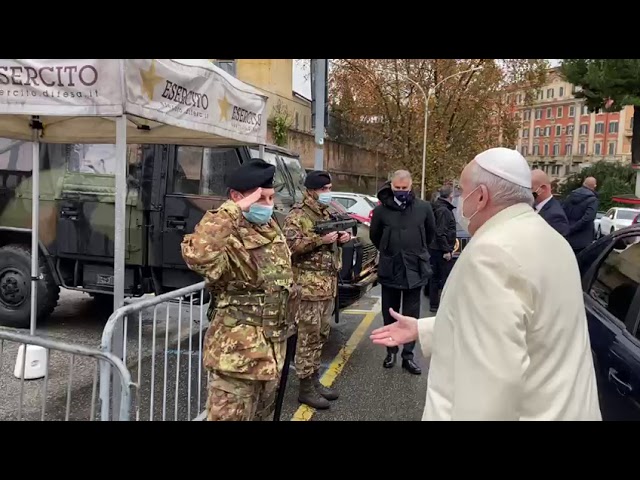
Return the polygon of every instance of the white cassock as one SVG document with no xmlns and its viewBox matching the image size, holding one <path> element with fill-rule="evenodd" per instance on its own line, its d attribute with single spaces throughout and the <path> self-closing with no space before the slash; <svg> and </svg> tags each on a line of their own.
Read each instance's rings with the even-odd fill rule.
<svg viewBox="0 0 640 480">
<path fill-rule="evenodd" d="M 596 382 L 579 272 L 574 253 L 565 239 L 552 228 L 527 204 L 518 204 L 501 211 L 478 230 L 455 264 L 443 292 L 437 316 L 418 320 L 419 340 L 425 357 L 431 357 L 428 378 L 428 388 L 423 420 L 601 420 Z"/>
</svg>

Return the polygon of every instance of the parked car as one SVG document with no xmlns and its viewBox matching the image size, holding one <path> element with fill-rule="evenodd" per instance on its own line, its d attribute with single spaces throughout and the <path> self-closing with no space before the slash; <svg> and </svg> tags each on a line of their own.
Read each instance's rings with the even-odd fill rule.
<svg viewBox="0 0 640 480">
<path fill-rule="evenodd" d="M 369 218 L 371 212 L 378 205 L 378 199 L 375 197 L 359 193 L 341 192 L 336 192 L 332 192 L 333 199 L 343 205 L 349 213 L 353 213 L 365 218 Z"/>
<path fill-rule="evenodd" d="M 622 228 L 630 226 L 635 217 L 640 213 L 639 209 L 631 208 L 627 208 L 615 207 L 608 210 L 600 219 L 600 221 L 596 231 L 596 237 L 600 237 L 604 234 L 606 235 Z"/>
<path fill-rule="evenodd" d="M 602 217 L 606 214 L 606 212 L 600 211 L 596 213 L 596 218 L 594 221 L 594 234 L 596 235 L 596 239 L 599 235 L 599 231 L 600 221 Z"/>
<path fill-rule="evenodd" d="M 640 233 L 640 224 L 612 232 L 600 238 L 582 251 L 577 257 L 582 279 L 584 299 L 592 351 L 597 379 L 601 410 L 604 420 L 640 420 L 640 297 L 639 293 L 640 277 L 640 244 L 636 241 Z"/>
</svg>

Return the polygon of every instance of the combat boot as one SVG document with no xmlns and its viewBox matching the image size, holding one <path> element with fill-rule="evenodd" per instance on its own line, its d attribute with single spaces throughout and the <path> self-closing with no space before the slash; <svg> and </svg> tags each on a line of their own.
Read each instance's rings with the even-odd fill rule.
<svg viewBox="0 0 640 480">
<path fill-rule="evenodd" d="M 313 375 L 311 376 L 300 380 L 299 394 L 298 401 L 311 407 L 317 409 L 328 409 L 330 405 L 328 400 L 319 394 L 315 387 Z"/>
<path fill-rule="evenodd" d="M 317 392 L 323 397 L 330 401 L 337 400 L 339 396 L 338 392 L 334 389 L 323 385 L 320 381 L 318 372 L 315 372 L 312 377 L 314 381 L 314 385 Z"/>
</svg>

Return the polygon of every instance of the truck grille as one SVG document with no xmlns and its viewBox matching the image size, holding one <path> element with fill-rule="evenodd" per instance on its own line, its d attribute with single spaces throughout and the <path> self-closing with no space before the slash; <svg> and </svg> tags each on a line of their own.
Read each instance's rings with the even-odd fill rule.
<svg viewBox="0 0 640 480">
<path fill-rule="evenodd" d="M 362 249 L 363 254 L 362 269 L 364 270 L 372 264 L 375 260 L 377 253 L 375 246 L 371 243 L 362 246 L 364 247 Z"/>
</svg>

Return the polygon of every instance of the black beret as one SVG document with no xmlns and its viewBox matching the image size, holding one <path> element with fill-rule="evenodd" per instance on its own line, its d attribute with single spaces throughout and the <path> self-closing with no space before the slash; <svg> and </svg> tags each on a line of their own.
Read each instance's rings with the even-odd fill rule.
<svg viewBox="0 0 640 480">
<path fill-rule="evenodd" d="M 241 192 L 245 192 L 259 188 L 274 188 L 273 183 L 276 167 L 261 159 L 257 158 L 253 158 L 248 161 L 241 164 L 239 168 L 227 175 L 226 186 L 231 189 Z"/>
<path fill-rule="evenodd" d="M 325 171 L 320 171 L 316 170 L 309 173 L 306 177 L 304 184 L 306 188 L 314 190 L 323 188 L 325 186 L 331 183 L 331 177 L 329 173 Z"/>
</svg>

